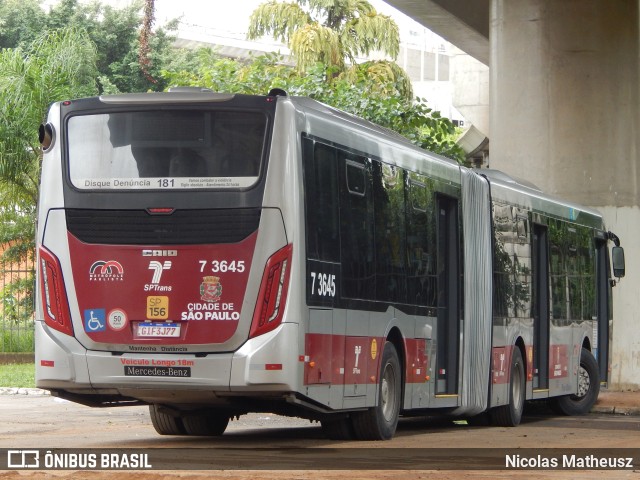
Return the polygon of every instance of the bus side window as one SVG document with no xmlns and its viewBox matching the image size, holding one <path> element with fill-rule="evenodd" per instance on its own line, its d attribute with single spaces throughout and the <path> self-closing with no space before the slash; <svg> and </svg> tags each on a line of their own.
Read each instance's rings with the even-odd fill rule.
<svg viewBox="0 0 640 480">
<path fill-rule="evenodd" d="M 513 316 L 513 284 L 512 280 L 513 276 L 513 253 L 512 249 L 513 245 L 512 232 L 512 212 L 510 207 L 497 202 L 493 202 L 492 211 L 494 227 L 494 301 L 494 314 L 499 317 L 509 317 Z"/>
<path fill-rule="evenodd" d="M 407 303 L 407 296 L 406 245 L 405 222 L 405 208 L 404 171 L 397 167 L 374 160 L 373 165 L 373 190 L 375 217 L 376 296 L 378 300 Z"/>
<path fill-rule="evenodd" d="M 336 148 L 304 139 L 304 177 L 306 216 L 307 246 L 307 257 L 319 260 L 335 262 L 339 261 L 339 229 L 338 206 L 339 194 L 336 163 Z"/>
<path fill-rule="evenodd" d="M 552 318 L 556 323 L 560 321 L 564 323 L 568 317 L 567 305 L 568 301 L 567 296 L 567 262 L 566 227 L 564 223 L 558 220 L 549 219 L 549 225 L 550 261 L 550 269 Z"/>
<path fill-rule="evenodd" d="M 375 280 L 374 221 L 373 208 L 371 162 L 368 158 L 354 155 L 345 151 L 338 150 L 340 182 L 341 187 L 340 198 L 340 244 L 342 275 L 342 292 L 345 297 L 357 299 L 376 299 Z"/>
<path fill-rule="evenodd" d="M 407 200 L 406 211 L 407 219 L 406 223 L 407 253 L 407 279 L 408 303 L 423 306 L 434 307 L 437 303 L 436 293 L 435 230 L 435 203 L 433 182 L 424 176 L 407 172 Z"/>
</svg>

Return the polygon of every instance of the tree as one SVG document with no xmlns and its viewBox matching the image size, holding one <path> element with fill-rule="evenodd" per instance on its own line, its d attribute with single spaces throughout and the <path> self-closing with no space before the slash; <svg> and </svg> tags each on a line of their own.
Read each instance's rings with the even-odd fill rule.
<svg viewBox="0 0 640 480">
<path fill-rule="evenodd" d="M 61 30 L 46 32 L 28 46 L 0 51 L 0 245 L 7 246 L 0 260 L 0 264 L 3 268 L 12 262 L 21 261 L 33 256 L 35 233 L 35 213 L 38 194 L 41 156 L 37 129 L 51 103 L 56 100 L 82 97 L 98 93 L 95 80 L 97 76 L 95 47 L 86 32 L 72 28 L 66 28 Z M 32 301 L 33 278 L 23 278 L 8 285 L 0 294 L 4 304 L 17 298 L 26 304 Z M 32 312 L 30 308 L 22 311 Z"/>
<path fill-rule="evenodd" d="M 153 33 L 152 28 L 154 22 L 155 4 L 155 0 L 145 0 L 144 5 L 144 15 L 139 38 L 139 56 L 138 56 L 140 68 L 147 79 L 156 84 L 157 80 L 151 76 L 149 69 L 152 63 L 150 57 L 151 50 L 150 41 Z"/>
<path fill-rule="evenodd" d="M 170 62 L 173 38 L 166 31 L 176 28 L 176 22 L 170 22 L 164 29 L 160 28 L 151 34 L 151 29 L 153 22 L 153 0 L 138 0 L 123 8 L 115 8 L 97 1 L 87 4 L 81 4 L 76 0 L 62 0 L 50 10 L 46 28 L 58 28 L 62 25 L 70 25 L 85 29 L 96 46 L 98 55 L 97 66 L 99 73 L 99 91 L 108 93 L 154 91 L 163 91 L 167 85 L 157 81 L 161 70 Z"/>
<path fill-rule="evenodd" d="M 168 86 L 161 78 L 161 71 L 170 67 L 174 59 L 173 38 L 168 32 L 176 27 L 177 22 L 170 22 L 163 28 L 159 28 L 146 38 L 147 46 L 144 53 L 144 70 L 141 64 L 141 33 L 144 29 L 142 23 L 144 17 L 141 13 L 141 4 L 135 4 L 119 10 L 109 6 L 101 6 L 100 15 L 96 15 L 87 29 L 98 50 L 98 67 L 100 74 L 100 88 L 107 93 L 157 91 L 163 91 Z M 110 83 L 114 88 L 107 88 Z"/>
<path fill-rule="evenodd" d="M 85 32 L 71 28 L 47 32 L 26 48 L 7 49 L 0 51 L 0 188 L 11 188 L 17 198 L 28 198 L 35 204 L 37 197 L 40 148 L 38 144 L 36 127 L 40 124 L 50 103 L 56 100 L 88 95 L 96 93 L 95 79 L 98 73 L 95 66 L 96 54 L 95 47 Z M 7 196 L 3 194 L 2 199 L 6 200 Z"/>
<path fill-rule="evenodd" d="M 97 66 L 99 73 L 99 88 L 101 92 L 111 93 L 126 92 L 137 92 L 150 90 L 161 91 L 166 88 L 166 84 L 157 81 L 162 70 L 173 61 L 172 48 L 173 39 L 169 34 L 176 26 L 176 22 L 170 22 L 163 28 L 156 29 L 152 35 L 153 11 L 153 0 L 138 0 L 123 8 L 117 8 L 94 1 L 90 3 L 81 3 L 77 0 L 61 0 L 56 3 L 46 12 L 40 7 L 42 0 L 0 0 L 0 48 L 12 48 L 28 45 L 43 32 L 70 26 L 85 30 L 97 48 Z"/>
<path fill-rule="evenodd" d="M 0 48 L 10 48 L 28 45 L 40 34 L 42 26 L 46 21 L 46 17 L 45 13 L 40 6 L 40 0 L 2 0 L 0 4 Z"/>
<path fill-rule="evenodd" d="M 399 52 L 399 30 L 394 20 L 377 12 L 367 0 L 298 0 L 294 3 L 279 2 L 272 0 L 257 7 L 250 17 L 250 23 L 247 37 L 252 40 L 269 34 L 289 47 L 296 61 L 299 71 L 303 72 L 319 63 L 326 65 L 331 75 L 328 80 L 342 73 L 357 75 L 357 57 L 366 56 L 375 51 L 379 51 L 395 59 Z M 392 73 L 394 81 L 398 81 L 403 86 L 402 95 L 412 98 L 411 84 L 405 72 L 392 62 L 378 60 L 376 70 L 382 72 Z"/>
</svg>

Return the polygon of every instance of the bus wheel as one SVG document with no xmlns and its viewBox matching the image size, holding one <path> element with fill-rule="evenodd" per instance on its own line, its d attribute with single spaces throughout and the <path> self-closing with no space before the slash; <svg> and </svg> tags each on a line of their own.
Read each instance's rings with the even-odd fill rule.
<svg viewBox="0 0 640 480">
<path fill-rule="evenodd" d="M 560 412 L 566 415 L 581 415 L 589 413 L 599 394 L 600 385 L 598 367 L 597 362 L 592 353 L 583 347 L 581 351 L 580 364 L 578 374 L 578 389 L 576 394 L 552 398 L 551 402 L 553 410 Z"/>
<path fill-rule="evenodd" d="M 343 417 L 338 419 L 332 419 L 322 420 L 321 423 L 322 431 L 326 437 L 332 440 L 354 440 L 355 435 L 352 423 L 350 417 Z"/>
<path fill-rule="evenodd" d="M 509 394 L 509 399 L 508 404 L 494 408 L 491 412 L 492 421 L 494 425 L 509 427 L 517 426 L 520 423 L 524 407 L 525 391 L 525 377 L 523 361 L 519 347 L 514 347 L 511 360 Z"/>
<path fill-rule="evenodd" d="M 397 426 L 401 404 L 401 368 L 399 359 L 395 346 L 390 342 L 386 342 L 382 353 L 380 376 L 378 387 L 378 405 L 365 411 L 352 413 L 353 425 L 356 437 L 361 440 L 387 440 L 392 438 Z"/>
<path fill-rule="evenodd" d="M 212 411 L 205 414 L 192 414 L 187 413 L 182 417 L 182 421 L 187 434 L 195 436 L 218 436 L 223 434 L 227 427 L 230 419 L 229 415 L 224 413 Z"/>
<path fill-rule="evenodd" d="M 157 433 L 163 435 L 184 435 L 186 432 L 181 417 L 172 415 L 163 410 L 162 406 L 155 404 L 150 404 L 149 409 L 150 415 L 153 426 Z"/>
</svg>

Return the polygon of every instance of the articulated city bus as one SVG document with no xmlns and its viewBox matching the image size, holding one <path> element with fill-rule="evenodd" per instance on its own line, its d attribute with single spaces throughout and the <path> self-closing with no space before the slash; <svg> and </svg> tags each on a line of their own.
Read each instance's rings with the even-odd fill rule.
<svg viewBox="0 0 640 480">
<path fill-rule="evenodd" d="M 264 96 L 220 94 L 204 90 L 180 89 L 171 92 L 105 96 L 54 103 L 39 133 L 44 150 L 37 234 L 36 383 L 57 396 L 90 406 L 148 404 L 153 425 L 160 435 L 221 435 L 231 419 L 248 412 L 271 412 L 319 421 L 329 438 L 390 439 L 400 416 L 435 414 L 488 419 L 496 425 L 516 426 L 520 421 L 525 400 L 548 400 L 564 414 L 588 413 L 607 377 L 611 285 L 609 241 L 613 239 L 614 276 L 623 276 L 623 251 L 597 211 L 547 196 L 538 189 L 493 170 L 472 170 L 416 147 L 390 131 L 307 98 L 292 97 L 277 89 Z"/>
</svg>

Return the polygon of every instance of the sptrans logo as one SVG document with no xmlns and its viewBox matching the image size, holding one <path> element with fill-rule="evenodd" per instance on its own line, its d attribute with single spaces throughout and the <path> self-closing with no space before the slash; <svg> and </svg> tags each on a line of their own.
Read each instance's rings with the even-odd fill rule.
<svg viewBox="0 0 640 480">
<path fill-rule="evenodd" d="M 154 261 L 150 261 L 148 269 L 153 271 L 153 275 L 150 284 L 146 284 L 143 291 L 150 292 L 148 291 L 163 292 L 172 292 L 172 286 L 160 285 L 161 280 L 163 271 L 171 269 L 172 265 L 172 261 L 167 261 L 161 262 L 153 260 Z"/>
<path fill-rule="evenodd" d="M 106 282 L 113 281 L 124 281 L 124 270 L 121 264 L 114 260 L 105 261 L 99 260 L 93 263 L 90 268 L 89 277 L 89 281 L 102 281 Z"/>
</svg>

